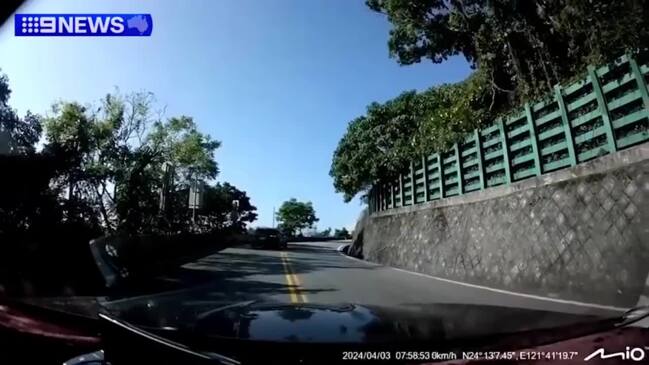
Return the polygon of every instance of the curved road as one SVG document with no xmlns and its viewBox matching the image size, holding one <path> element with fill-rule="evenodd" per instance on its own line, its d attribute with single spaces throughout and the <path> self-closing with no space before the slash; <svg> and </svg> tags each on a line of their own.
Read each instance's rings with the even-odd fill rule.
<svg viewBox="0 0 649 365">
<path fill-rule="evenodd" d="M 281 302 L 331 304 L 349 303 L 395 307 L 422 308 L 431 303 L 464 303 L 494 305 L 574 313 L 603 314 L 618 314 L 623 309 L 597 306 L 581 303 L 574 303 L 498 291 L 438 279 L 370 263 L 345 256 L 336 250 L 339 243 L 289 244 L 288 249 L 283 251 L 269 250 L 258 250 L 242 247 L 229 248 L 185 265 L 179 271 L 158 280 L 167 284 L 167 289 L 182 288 L 164 293 L 175 301 L 179 298 L 189 305 L 211 303 L 220 305 L 253 300 L 268 302 Z"/>
</svg>

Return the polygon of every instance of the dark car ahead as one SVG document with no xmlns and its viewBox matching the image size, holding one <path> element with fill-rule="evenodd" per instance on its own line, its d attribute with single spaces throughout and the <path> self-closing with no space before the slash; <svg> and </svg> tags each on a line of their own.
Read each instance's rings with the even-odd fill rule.
<svg viewBox="0 0 649 365">
<path fill-rule="evenodd" d="M 258 228 L 254 231 L 253 236 L 254 236 L 252 245 L 254 248 L 275 249 L 285 249 L 287 245 L 286 241 L 279 230 L 272 228 Z"/>
</svg>

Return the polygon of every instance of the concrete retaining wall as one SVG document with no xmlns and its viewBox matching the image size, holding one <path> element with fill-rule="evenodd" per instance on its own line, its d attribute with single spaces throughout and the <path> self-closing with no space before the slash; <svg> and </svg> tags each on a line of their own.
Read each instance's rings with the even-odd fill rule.
<svg viewBox="0 0 649 365">
<path fill-rule="evenodd" d="M 104 280 L 107 287 L 115 287 L 127 281 L 146 279 L 191 261 L 234 245 L 242 244 L 248 241 L 248 236 L 243 234 L 218 233 L 216 234 L 189 234 L 167 235 L 112 235 L 99 238 L 90 241 L 90 248 L 96 264 Z"/>
<path fill-rule="evenodd" d="M 505 186 L 436 201 L 374 214 L 365 222 L 362 254 L 368 260 L 449 279 L 503 289 L 566 299 L 621 306 L 635 306 L 649 291 L 646 283 L 649 270 L 649 145 L 645 144 L 611 155 L 602 157 L 575 167 Z"/>
</svg>

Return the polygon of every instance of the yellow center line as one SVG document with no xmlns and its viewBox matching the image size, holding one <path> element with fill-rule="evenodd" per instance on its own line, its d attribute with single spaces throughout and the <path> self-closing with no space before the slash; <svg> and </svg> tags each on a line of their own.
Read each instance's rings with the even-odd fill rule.
<svg viewBox="0 0 649 365">
<path fill-rule="evenodd" d="M 282 252 L 281 255 L 282 262 L 284 267 L 286 280 L 288 284 L 289 292 L 292 303 L 299 303 L 300 299 L 304 304 L 308 302 L 307 298 L 305 294 L 301 292 L 301 283 L 297 275 L 293 271 L 290 265 L 290 262 L 286 253 Z"/>
<path fill-rule="evenodd" d="M 295 287 L 291 277 L 287 262 L 285 259 L 285 255 L 286 254 L 282 253 L 281 258 L 282 263 L 284 268 L 286 281 L 288 285 L 288 289 L 290 298 L 292 303 L 299 303 L 299 302 Z"/>
<path fill-rule="evenodd" d="M 290 260 L 286 256 L 287 265 L 293 281 L 295 283 L 297 291 L 302 300 L 303 303 L 308 303 L 308 301 L 300 280 L 297 274 L 294 273 L 293 269 L 290 264 Z"/>
</svg>

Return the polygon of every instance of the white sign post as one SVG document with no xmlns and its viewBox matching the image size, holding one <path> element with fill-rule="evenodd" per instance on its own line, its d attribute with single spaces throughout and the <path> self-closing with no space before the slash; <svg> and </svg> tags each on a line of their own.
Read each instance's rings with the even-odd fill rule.
<svg viewBox="0 0 649 365">
<path fill-rule="evenodd" d="M 195 224 L 196 210 L 201 208 L 203 203 L 203 196 L 204 186 L 202 182 L 198 180 L 193 180 L 190 186 L 189 196 L 189 200 L 188 204 L 190 209 L 192 209 L 192 223 Z"/>
</svg>

